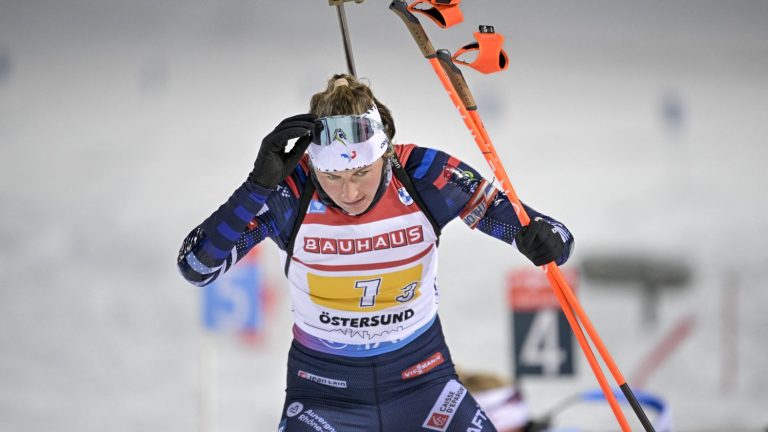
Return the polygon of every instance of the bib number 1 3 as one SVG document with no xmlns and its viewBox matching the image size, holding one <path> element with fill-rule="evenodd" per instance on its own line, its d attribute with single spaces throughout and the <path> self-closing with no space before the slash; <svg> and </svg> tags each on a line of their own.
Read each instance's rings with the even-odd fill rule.
<svg viewBox="0 0 768 432">
<path fill-rule="evenodd" d="M 361 308 L 374 307 L 376 303 L 376 297 L 379 293 L 379 289 L 381 285 L 381 278 L 376 278 L 376 279 L 356 281 L 355 284 L 355 289 L 362 289 L 362 295 L 359 304 Z M 418 282 L 413 282 L 400 289 L 403 292 L 395 298 L 399 303 L 404 303 L 414 298 L 415 294 L 415 290 L 418 285 Z"/>
<path fill-rule="evenodd" d="M 326 308 L 342 311 L 357 312 L 361 311 L 370 312 L 388 309 L 418 299 L 421 294 L 421 282 L 423 275 L 423 266 L 419 264 L 412 267 L 386 273 L 374 274 L 362 274 L 346 276 L 322 275 L 307 272 L 307 284 L 311 301 L 316 304 Z"/>
</svg>

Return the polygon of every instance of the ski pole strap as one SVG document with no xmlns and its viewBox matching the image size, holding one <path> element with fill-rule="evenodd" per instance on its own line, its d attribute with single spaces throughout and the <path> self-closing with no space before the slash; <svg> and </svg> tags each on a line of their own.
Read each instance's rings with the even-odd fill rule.
<svg viewBox="0 0 768 432">
<path fill-rule="evenodd" d="M 470 43 L 457 50 L 452 58 L 454 62 L 469 66 L 477 70 L 482 73 L 488 74 L 501 71 L 507 69 L 509 63 L 506 52 L 502 48 L 504 40 L 503 34 L 495 33 L 493 26 L 483 25 L 479 25 L 479 31 L 473 34 L 477 42 Z M 477 56 L 474 61 L 470 62 L 459 59 L 458 57 L 464 54 L 477 50 Z"/>
<path fill-rule="evenodd" d="M 417 0 L 408 6 L 408 10 L 412 12 L 420 13 L 426 16 L 442 28 L 450 27 L 463 21 L 463 14 L 459 8 L 460 0 Z M 427 3 L 432 7 L 424 8 L 416 8 L 423 3 Z"/>
</svg>

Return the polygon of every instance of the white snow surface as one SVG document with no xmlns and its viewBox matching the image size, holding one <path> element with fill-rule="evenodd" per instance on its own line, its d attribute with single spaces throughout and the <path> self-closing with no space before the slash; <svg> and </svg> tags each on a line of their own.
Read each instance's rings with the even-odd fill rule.
<svg viewBox="0 0 768 432">
<path fill-rule="evenodd" d="M 265 245 L 264 261 L 278 297 L 265 340 L 254 347 L 232 336 L 210 336 L 200 328 L 200 289 L 186 283 L 175 269 L 176 253 L 185 235 L 221 204 L 249 173 L 262 136 L 284 117 L 307 110 L 309 97 L 345 66 L 336 13 L 325 1 L 36 1 L 1 0 L 0 5 L 0 325 L 0 431 L 275 431 L 283 402 L 286 356 L 291 337 L 289 305 L 275 246 Z M 647 381 L 645 389 L 666 398 L 678 430 L 760 430 L 768 425 L 767 265 L 766 240 L 768 133 L 768 5 L 765 1 L 584 2 L 532 2 L 487 0 L 462 2 L 466 22 L 444 31 L 422 20 L 436 47 L 454 50 L 471 40 L 477 24 L 493 24 L 505 37 L 511 66 L 502 74 L 484 75 L 464 69 L 489 133 L 522 200 L 566 223 L 577 239 L 571 267 L 591 254 L 635 252 L 685 261 L 694 273 L 688 289 L 662 293 L 656 325 L 642 326 L 640 293 L 628 287 L 579 282 L 581 302 L 625 376 L 631 378 L 644 358 L 679 320 L 693 315 L 694 330 Z M 393 110 L 398 130 L 396 141 L 445 149 L 490 176 L 490 171 L 430 68 L 402 24 L 382 0 L 346 4 L 358 75 L 369 79 L 379 99 Z M 464 368 L 511 373 L 509 312 L 505 298 L 505 274 L 530 264 L 510 247 L 455 222 L 445 230 L 440 249 L 441 318 L 454 359 Z M 563 380 L 527 379 L 521 384 L 534 413 L 542 413 L 570 394 L 597 387 L 586 362 L 578 352 L 577 375 Z M 607 405 L 569 409 L 561 421 L 592 430 L 618 430 Z M 674 129 L 660 115 L 665 96 L 683 106 L 683 122 Z M 735 334 L 724 323 L 724 295 L 735 305 Z"/>
</svg>

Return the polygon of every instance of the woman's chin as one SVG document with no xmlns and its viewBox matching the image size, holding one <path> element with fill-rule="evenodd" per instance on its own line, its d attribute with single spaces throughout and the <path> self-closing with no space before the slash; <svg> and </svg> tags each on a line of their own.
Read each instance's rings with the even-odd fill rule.
<svg viewBox="0 0 768 432">
<path fill-rule="evenodd" d="M 340 206 L 344 211 L 353 216 L 358 215 L 366 211 L 370 204 L 370 200 L 364 199 L 357 203 L 349 205 L 345 204 L 341 204 Z"/>
</svg>

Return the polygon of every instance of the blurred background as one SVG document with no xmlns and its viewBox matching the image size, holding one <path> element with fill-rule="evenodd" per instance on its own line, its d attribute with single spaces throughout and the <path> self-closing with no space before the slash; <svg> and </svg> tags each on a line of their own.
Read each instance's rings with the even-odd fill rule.
<svg viewBox="0 0 768 432">
<path fill-rule="evenodd" d="M 228 198 L 250 170 L 262 137 L 283 117 L 307 110 L 309 97 L 323 88 L 330 75 L 346 69 L 336 11 L 326 0 L 278 1 L 0 0 L 0 431 L 275 431 L 284 398 L 285 362 L 291 338 L 290 306 L 275 245 L 265 243 L 257 260 L 266 300 L 255 332 L 213 332 L 205 319 L 205 291 L 184 282 L 175 268 L 176 254 L 185 235 Z M 768 332 L 767 219 L 768 105 L 768 2 L 696 0 L 658 2 L 465 0 L 462 5 L 466 22 L 444 31 L 421 19 L 436 48 L 454 50 L 471 41 L 478 24 L 491 24 L 505 36 L 510 69 L 490 76 L 463 69 L 485 124 L 522 201 L 564 222 L 576 236 L 576 249 L 565 269 L 576 271 L 578 297 L 628 381 L 665 399 L 679 431 L 762 430 L 768 425 Z M 394 112 L 398 143 L 416 143 L 449 151 L 490 177 L 490 171 L 435 76 L 387 0 L 370 0 L 346 7 L 358 75 L 368 79 L 377 97 Z M 508 274 L 531 265 L 513 249 L 457 222 L 446 228 L 441 245 L 441 317 L 454 358 L 461 366 L 512 377 L 514 369 Z M 534 415 L 542 414 L 570 395 L 598 386 L 575 343 L 572 373 L 519 378 Z M 590 430 L 618 430 L 606 404 L 596 408 L 573 407 L 557 421 Z"/>
</svg>

